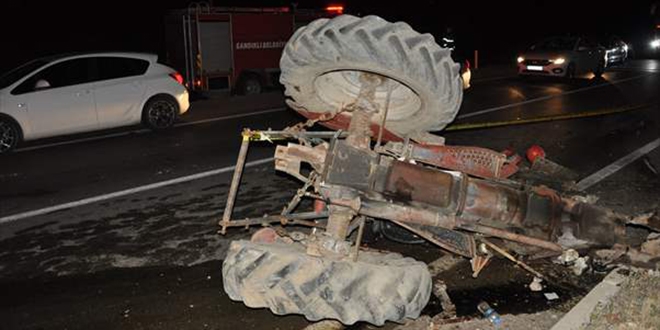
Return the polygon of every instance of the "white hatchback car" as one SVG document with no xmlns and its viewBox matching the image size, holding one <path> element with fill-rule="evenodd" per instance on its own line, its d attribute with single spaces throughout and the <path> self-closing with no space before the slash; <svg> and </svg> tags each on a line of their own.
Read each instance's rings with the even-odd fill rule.
<svg viewBox="0 0 660 330">
<path fill-rule="evenodd" d="M 157 63 L 157 56 L 152 54 L 130 53 L 117 53 L 113 52 L 55 56 L 35 60 L 15 69 L 0 77 L 0 154 L 9 152 L 22 141 L 137 124 L 141 123 L 155 130 L 164 129 L 173 125 L 178 116 L 189 110 L 189 96 L 181 75 L 170 67 Z"/>
</svg>

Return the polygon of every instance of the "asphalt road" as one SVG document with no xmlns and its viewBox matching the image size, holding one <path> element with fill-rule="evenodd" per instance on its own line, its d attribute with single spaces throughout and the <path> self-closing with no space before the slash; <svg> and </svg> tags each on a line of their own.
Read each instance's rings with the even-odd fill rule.
<svg viewBox="0 0 660 330">
<path fill-rule="evenodd" d="M 245 311 L 221 294 L 212 270 L 222 258 L 229 239 L 246 235 L 244 231 L 236 230 L 227 237 L 218 236 L 216 224 L 222 210 L 231 173 L 229 167 L 235 163 L 242 128 L 281 128 L 303 120 L 290 110 L 284 109 L 283 98 L 277 92 L 251 97 L 221 97 L 196 102 L 177 128 L 161 133 L 152 133 L 138 127 L 41 141 L 26 145 L 16 153 L 0 158 L 0 287 L 23 289 L 3 291 L 0 318 L 8 320 L 10 329 L 88 328 L 93 324 L 104 324 L 99 328 L 161 328 L 182 329 L 186 319 L 200 327 L 227 328 L 230 324 L 219 323 L 212 316 L 219 310 L 228 315 Z M 568 166 L 584 177 L 600 170 L 660 138 L 660 109 L 658 105 L 660 85 L 660 64 L 656 61 L 633 61 L 624 66 L 610 69 L 602 79 L 583 79 L 572 82 L 550 79 L 520 79 L 505 72 L 500 75 L 475 74 L 472 88 L 466 92 L 456 123 L 473 123 L 520 119 L 633 106 L 640 106 L 638 110 L 607 116 L 486 129 L 443 133 L 448 144 L 481 146 L 501 150 L 511 147 L 521 153 L 532 144 L 542 145 L 551 159 Z M 660 179 L 644 162 L 645 158 L 660 164 L 660 151 L 656 149 L 593 184 L 587 191 L 601 196 L 601 204 L 632 213 L 659 207 Z M 207 294 L 205 284 L 214 283 L 217 301 L 207 296 L 200 298 L 207 311 L 202 316 L 181 311 L 186 302 L 159 305 L 158 313 L 149 308 L 147 299 L 132 299 L 137 302 L 124 317 L 125 304 L 110 304 L 137 296 L 121 289 L 109 297 L 91 294 L 88 290 L 99 290 L 106 283 L 113 288 L 136 282 L 161 290 L 167 285 L 148 280 L 167 272 L 191 275 L 199 284 L 176 298 Z M 279 209 L 295 190 L 297 184 L 285 176 L 275 174 L 269 165 L 251 167 L 245 175 L 236 216 L 258 215 Z M 218 169 L 227 171 L 200 179 L 70 207 L 43 215 L 29 216 L 28 212 Z M 305 323 L 299 318 L 271 319 L 269 313 L 251 311 L 240 315 L 246 320 L 259 313 L 249 327 L 262 328 L 267 324 L 290 328 Z M 79 298 L 114 308 L 111 317 L 107 308 L 87 309 L 85 323 L 76 323 Z M 250 161 L 272 157 L 274 146 L 264 143 L 250 149 Z M 135 316 L 134 310 L 142 311 L 138 323 L 115 323 Z M 40 314 L 61 316 L 52 322 L 39 318 Z M 152 314 L 163 316 L 160 323 L 152 321 Z M 142 293 L 154 299 L 166 299 L 156 294 Z M 204 282 L 205 276 L 211 276 L 212 282 Z M 54 275 L 66 277 L 50 279 Z"/>
</svg>

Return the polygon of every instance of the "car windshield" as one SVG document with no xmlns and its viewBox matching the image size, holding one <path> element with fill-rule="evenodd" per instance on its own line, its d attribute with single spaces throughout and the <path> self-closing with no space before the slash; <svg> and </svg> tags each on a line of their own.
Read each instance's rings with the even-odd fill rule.
<svg viewBox="0 0 660 330">
<path fill-rule="evenodd" d="M 27 63 L 12 70 L 0 76 L 0 89 L 5 88 L 9 86 L 26 75 L 41 67 L 46 64 L 50 62 L 50 59 L 38 59 Z"/>
<path fill-rule="evenodd" d="M 550 50 L 554 51 L 567 50 L 573 50 L 578 38 L 566 37 L 564 38 L 551 38 L 544 40 L 533 46 L 533 50 Z"/>
</svg>

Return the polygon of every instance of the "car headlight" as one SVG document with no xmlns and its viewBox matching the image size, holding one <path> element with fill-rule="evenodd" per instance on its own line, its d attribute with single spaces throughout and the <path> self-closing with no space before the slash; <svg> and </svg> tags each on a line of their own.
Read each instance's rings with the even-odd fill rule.
<svg viewBox="0 0 660 330">
<path fill-rule="evenodd" d="M 561 65 L 561 64 L 565 63 L 565 58 L 557 58 L 551 61 L 553 62 L 553 63 L 557 65 Z"/>
<path fill-rule="evenodd" d="M 653 40 L 650 44 L 651 47 L 654 48 L 659 48 L 660 46 L 660 39 L 655 39 L 657 40 Z"/>
<path fill-rule="evenodd" d="M 520 63 L 521 63 L 525 60 L 524 57 L 520 56 L 518 57 L 517 58 L 517 62 Z"/>
</svg>

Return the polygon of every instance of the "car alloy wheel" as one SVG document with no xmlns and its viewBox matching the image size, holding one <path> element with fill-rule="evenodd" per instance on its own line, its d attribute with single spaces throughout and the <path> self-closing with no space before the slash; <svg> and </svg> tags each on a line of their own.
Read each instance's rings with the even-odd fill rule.
<svg viewBox="0 0 660 330">
<path fill-rule="evenodd" d="M 20 138 L 20 135 L 16 127 L 10 122 L 6 120 L 0 120 L 0 154 L 5 153 L 10 151 L 17 145 Z"/>
<path fill-rule="evenodd" d="M 175 105 L 171 102 L 167 100 L 161 99 L 162 100 L 157 100 L 150 104 L 147 113 L 150 126 L 157 129 L 163 129 L 172 126 L 176 118 L 176 114 L 177 110 Z"/>
</svg>

